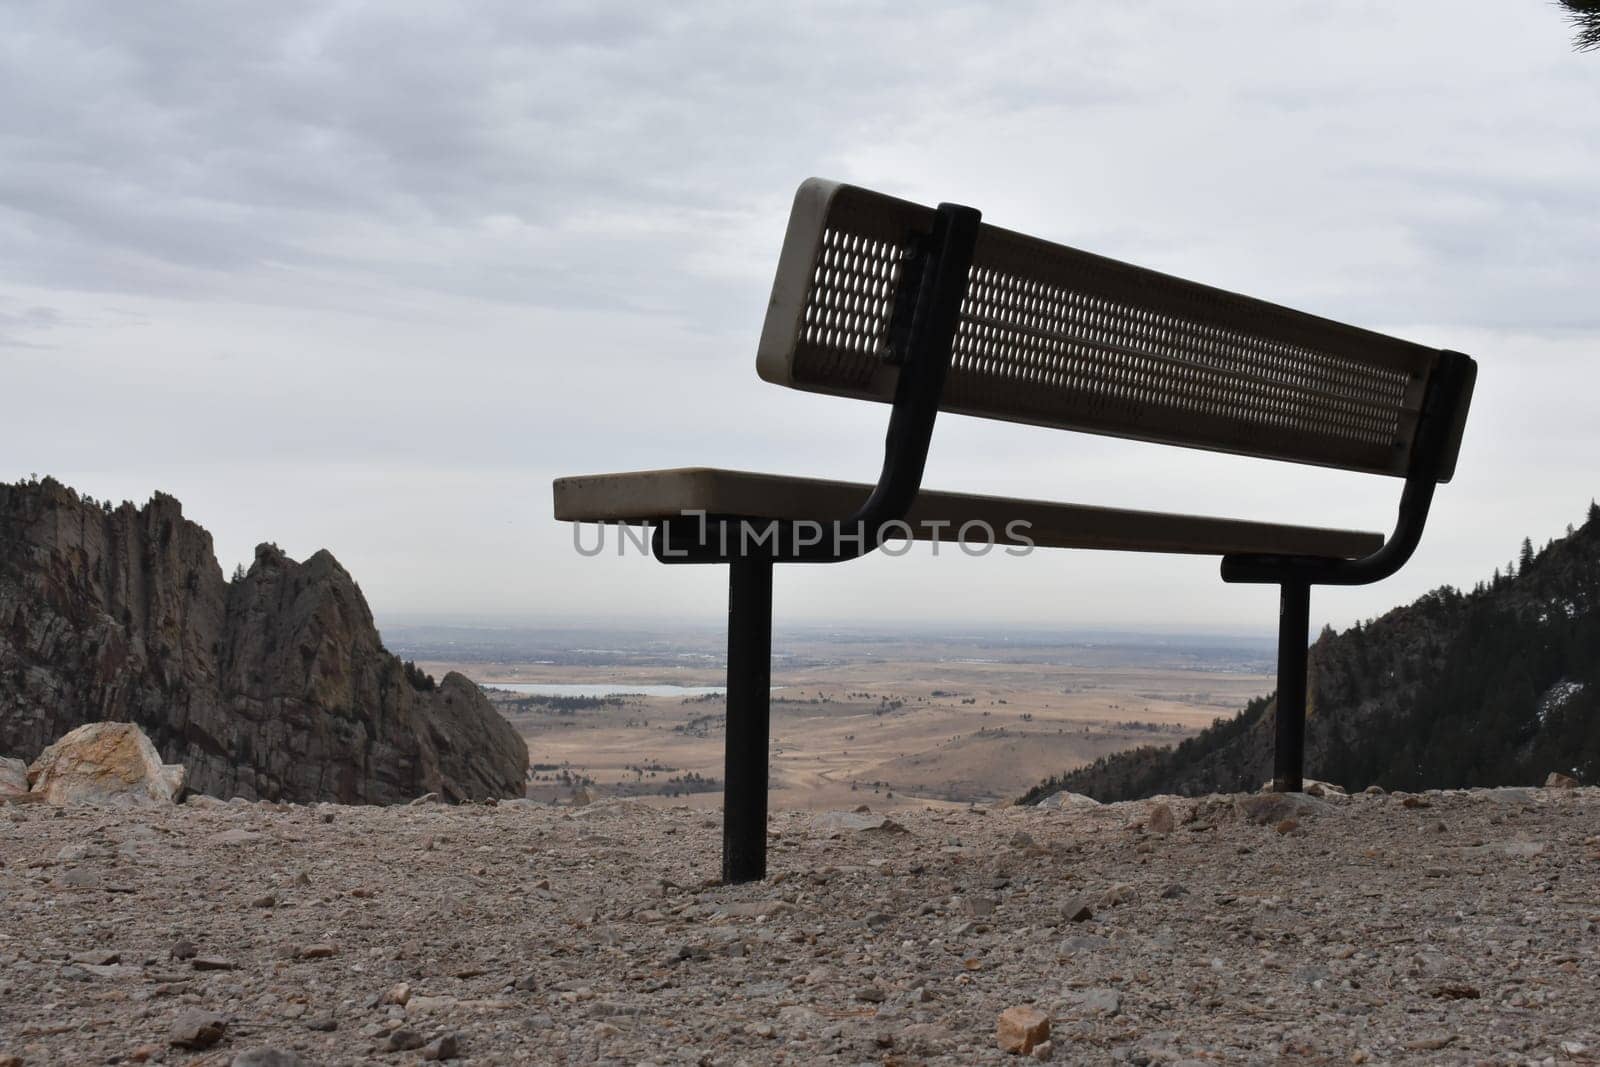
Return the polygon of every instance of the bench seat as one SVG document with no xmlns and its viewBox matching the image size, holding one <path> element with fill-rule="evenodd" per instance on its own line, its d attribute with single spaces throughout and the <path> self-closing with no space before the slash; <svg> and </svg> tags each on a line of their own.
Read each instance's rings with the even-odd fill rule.
<svg viewBox="0 0 1600 1067">
<path fill-rule="evenodd" d="M 1017 519 L 1031 523 L 1026 536 L 1040 547 L 1098 549 L 1208 555 L 1281 553 L 1352 560 L 1374 552 L 1385 542 L 1382 534 L 969 494 L 921 490 L 906 519 L 919 539 L 930 539 L 930 523 L 949 523 L 935 535 L 942 541 L 955 542 L 962 523 L 988 522 L 998 544 L 1017 543 L 1006 536 L 1006 525 Z M 868 497 L 873 487 L 866 484 L 695 467 L 560 478 L 554 482 L 554 516 L 561 521 L 640 524 L 676 518 L 686 512 L 759 519 L 830 520 L 846 518 Z M 980 543 L 988 538 L 974 535 L 967 543 Z"/>
</svg>

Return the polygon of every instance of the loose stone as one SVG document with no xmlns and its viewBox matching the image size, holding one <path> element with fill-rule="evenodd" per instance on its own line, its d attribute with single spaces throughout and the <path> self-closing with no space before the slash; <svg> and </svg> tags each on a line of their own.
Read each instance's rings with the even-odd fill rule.
<svg viewBox="0 0 1600 1067">
<path fill-rule="evenodd" d="M 1049 1018 L 1044 1012 L 1030 1005 L 1019 1005 L 1008 1008 L 999 1015 L 996 1028 L 996 1040 L 1001 1050 L 1014 1054 L 1029 1054 L 1039 1045 L 1049 1039 L 1051 1031 Z"/>
<path fill-rule="evenodd" d="M 202 1050 L 211 1047 L 221 1040 L 228 1026 L 228 1018 L 217 1013 L 195 1009 L 185 1009 L 174 1019 L 169 1032 L 169 1043 L 175 1047 L 194 1050 Z"/>
</svg>

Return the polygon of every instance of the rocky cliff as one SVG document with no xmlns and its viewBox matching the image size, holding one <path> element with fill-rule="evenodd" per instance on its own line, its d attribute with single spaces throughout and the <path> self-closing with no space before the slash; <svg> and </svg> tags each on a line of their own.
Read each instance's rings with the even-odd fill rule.
<svg viewBox="0 0 1600 1067">
<path fill-rule="evenodd" d="M 62 733 L 97 719 L 139 723 L 167 761 L 186 765 L 190 789 L 219 796 L 393 804 L 431 791 L 453 800 L 522 795 L 527 759 L 525 744 L 468 679 L 452 673 L 436 685 L 385 651 L 364 598 L 352 577 L 325 550 L 298 564 L 272 545 L 261 546 L 249 571 L 228 582 L 218 565 L 209 533 L 184 517 L 178 500 L 160 493 L 142 508 L 96 503 L 47 478 L 44 482 L 0 486 L 0 754 L 31 759 Z"/>
<path fill-rule="evenodd" d="M 1600 507 L 1591 506 L 1588 522 L 1537 551 L 1526 541 L 1520 559 L 1468 592 L 1444 587 L 1339 634 L 1327 629 L 1310 649 L 1306 768 L 1308 775 L 1356 790 L 1371 785 L 1407 789 L 1539 784 L 1553 770 L 1589 783 L 1600 780 Z M 1146 747 L 1110 756 L 1036 786 L 1025 801 L 1063 789 L 1110 801 L 1167 793 L 1192 795 L 1252 789 L 1271 776 L 1276 704 L 1267 696 L 1173 748 Z"/>
</svg>

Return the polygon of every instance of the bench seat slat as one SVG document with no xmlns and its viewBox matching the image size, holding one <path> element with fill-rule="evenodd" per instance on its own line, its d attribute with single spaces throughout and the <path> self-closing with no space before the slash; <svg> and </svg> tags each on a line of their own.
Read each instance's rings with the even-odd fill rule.
<svg viewBox="0 0 1600 1067">
<path fill-rule="evenodd" d="M 1038 546 L 1209 555 L 1283 553 L 1331 558 L 1356 558 L 1374 552 L 1385 540 L 1381 534 L 958 493 L 922 490 L 907 517 L 920 539 L 928 537 L 928 522 L 950 523 L 937 536 L 951 542 L 963 522 L 988 522 L 998 542 L 1007 544 L 1006 525 L 1016 519 L 1031 523 L 1026 535 Z M 865 484 L 707 468 L 682 468 L 561 478 L 554 482 L 555 518 L 564 521 L 643 524 L 677 517 L 685 512 L 764 519 L 810 519 L 825 521 L 849 517 L 873 489 Z"/>
</svg>

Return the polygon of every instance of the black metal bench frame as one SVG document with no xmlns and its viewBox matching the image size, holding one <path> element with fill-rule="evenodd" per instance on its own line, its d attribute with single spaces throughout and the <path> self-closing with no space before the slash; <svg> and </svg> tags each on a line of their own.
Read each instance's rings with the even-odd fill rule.
<svg viewBox="0 0 1600 1067">
<path fill-rule="evenodd" d="M 773 564 L 838 562 L 874 551 L 917 500 L 936 417 L 945 398 L 963 296 L 968 287 L 982 218 L 976 209 L 943 203 L 932 213 L 931 228 L 904 234 L 903 255 L 883 359 L 897 366 L 881 473 L 867 500 L 849 518 L 831 521 L 832 537 L 800 537 L 799 522 L 778 523 L 777 534 L 754 549 L 733 529 L 746 519 L 732 515 L 659 520 L 651 543 L 657 560 L 675 564 L 723 563 L 729 566 L 726 748 L 722 877 L 731 883 L 765 878 L 770 698 L 772 584 Z M 1359 585 L 1378 581 L 1396 572 L 1412 556 L 1422 536 L 1436 485 L 1452 473 L 1476 376 L 1476 362 L 1461 353 L 1437 350 L 1405 452 L 1404 481 L 1395 529 L 1379 549 L 1361 558 L 1337 559 L 1300 555 L 1226 554 L 1220 570 L 1225 582 L 1277 584 L 1280 588 L 1274 788 L 1281 791 L 1302 790 L 1310 591 L 1312 585 Z M 1257 445 L 1252 454 L 1272 455 Z"/>
</svg>

